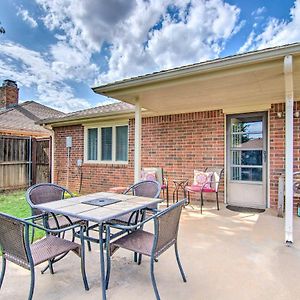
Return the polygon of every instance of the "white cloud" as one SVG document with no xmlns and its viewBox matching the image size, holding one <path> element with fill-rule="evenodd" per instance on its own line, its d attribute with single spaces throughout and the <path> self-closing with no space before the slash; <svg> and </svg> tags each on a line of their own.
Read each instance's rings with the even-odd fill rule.
<svg viewBox="0 0 300 300">
<path fill-rule="evenodd" d="M 295 0 L 294 5 L 290 11 L 290 20 L 288 21 L 281 20 L 274 18 L 270 18 L 266 25 L 263 29 L 259 34 L 255 34 L 251 32 L 245 44 L 240 48 L 246 51 L 257 49 L 260 49 L 282 45 L 296 42 L 300 42 L 300 0 Z"/>
<path fill-rule="evenodd" d="M 93 63 L 91 61 L 91 53 L 82 51 L 75 47 L 71 47 L 70 45 L 65 42 L 58 42 L 58 43 L 50 47 L 50 52 L 52 56 L 52 69 L 56 72 L 60 72 L 61 75 L 65 80 L 70 79 L 79 82 L 85 81 L 89 82 L 91 78 L 95 78 L 95 77 L 99 71 L 98 67 Z"/>
<path fill-rule="evenodd" d="M 244 23 L 239 21 L 240 10 L 237 6 L 228 4 L 223 0 L 115 0 L 106 1 L 92 0 L 87 1 L 77 0 L 36 0 L 41 9 L 42 14 L 39 18 L 57 41 L 48 46 L 47 52 L 43 53 L 36 52 L 11 42 L 0 43 L 0 55 L 5 58 L 0 61 L 0 76 L 7 77 L 7 73 L 22 85 L 30 87 L 36 87 L 37 97 L 44 103 L 68 111 L 87 108 L 91 105 L 86 100 L 76 98 L 69 83 L 83 83 L 93 85 L 97 81 L 103 83 L 173 67 L 197 62 L 218 57 L 229 39 L 240 30 Z M 22 18 L 30 23 L 31 18 L 26 10 L 22 8 L 19 13 Z M 107 62 L 102 55 L 103 47 L 109 45 L 105 52 Z M 96 61 L 95 57 L 102 59 L 101 63 Z M 100 70 L 99 65 L 105 68 Z"/>
<path fill-rule="evenodd" d="M 20 86 L 31 87 L 36 87 L 36 100 L 42 103 L 66 112 L 81 109 L 88 108 L 91 106 L 87 100 L 74 97 L 74 93 L 70 87 L 64 81 L 65 79 L 64 74 L 56 70 L 52 63 L 38 52 L 26 48 L 18 44 L 7 42 L 0 44 L 0 53 L 3 59 L 0 60 L 0 77 L 5 78 L 10 78 L 16 80 Z"/>
<path fill-rule="evenodd" d="M 150 6 L 149 2 L 141 1 L 137 1 L 137 5 L 132 14 L 121 26 L 127 30 L 120 29 L 111 40 L 112 45 L 108 73 L 100 75 L 98 80 L 102 83 L 111 81 L 140 74 L 197 62 L 217 57 L 224 48 L 226 41 L 235 33 L 240 29 L 238 22 L 239 13 L 239 9 L 220 0 L 204 1 L 200 0 L 192 1 L 152 1 Z M 178 18 L 172 18 L 168 11 L 170 7 L 178 11 Z M 159 28 L 150 30 L 157 22 L 161 22 Z"/>
<path fill-rule="evenodd" d="M 22 20 L 27 23 L 30 27 L 35 28 L 39 25 L 37 23 L 36 21 L 33 17 L 29 15 L 29 11 L 25 9 L 24 9 L 21 7 L 17 7 L 17 15 L 20 16 L 21 16 Z"/>
<path fill-rule="evenodd" d="M 122 0 L 102 1 L 94 0 L 88 1 L 72 0 L 36 0 L 44 10 L 45 14 L 42 19 L 49 30 L 61 29 L 65 34 L 65 39 L 60 34 L 59 39 L 67 44 L 78 52 L 84 53 L 86 57 L 81 56 L 83 63 L 91 58 L 91 54 L 99 52 L 105 41 L 109 46 L 110 54 L 108 58 L 108 71 L 99 73 L 98 80 L 102 83 L 172 67 L 217 57 L 224 48 L 227 40 L 240 29 L 243 23 L 238 23 L 240 10 L 236 6 L 227 4 L 222 0 L 154 0 L 148 1 L 140 0 L 132 1 Z M 55 48 L 54 58 L 58 58 L 56 53 L 61 51 L 61 44 L 52 46 L 52 53 Z M 177 13 L 177 18 L 172 17 L 170 10 Z M 64 69 L 68 70 L 68 67 L 60 65 Z"/>
<path fill-rule="evenodd" d="M 238 53 L 243 53 L 247 51 L 251 46 L 253 44 L 254 36 L 255 38 L 255 33 L 253 30 L 248 37 L 246 41 L 238 51 Z"/>
<path fill-rule="evenodd" d="M 263 7 L 259 7 L 251 13 L 252 16 L 257 17 L 265 13 L 266 11 L 266 7 L 262 6 Z"/>
</svg>

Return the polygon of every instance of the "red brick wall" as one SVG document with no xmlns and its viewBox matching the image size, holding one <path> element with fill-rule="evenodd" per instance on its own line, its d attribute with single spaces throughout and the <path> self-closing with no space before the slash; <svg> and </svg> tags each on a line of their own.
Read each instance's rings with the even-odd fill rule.
<svg viewBox="0 0 300 300">
<path fill-rule="evenodd" d="M 209 166 L 224 166 L 224 116 L 221 110 L 216 111 L 192 113 L 165 116 L 142 118 L 142 166 L 162 166 L 171 186 L 173 178 L 187 178 L 192 180 L 194 169 L 203 169 Z M 84 164 L 82 168 L 82 192 L 104 191 L 114 186 L 125 186 L 133 182 L 134 133 L 134 120 L 129 121 L 129 165 L 95 164 Z M 76 165 L 77 159 L 83 159 L 83 126 L 71 126 L 55 128 L 55 160 L 56 164 L 54 172 L 56 182 L 66 186 L 67 162 L 67 151 L 65 145 L 66 136 L 73 136 L 73 144 L 71 155 L 71 165 L 69 179 L 69 188 L 74 191 L 79 191 L 80 174 Z M 270 126 L 270 197 L 271 207 L 277 207 L 278 179 L 279 175 L 284 172 L 284 118 L 278 118 L 277 112 L 284 112 L 284 104 L 272 105 L 269 122 Z M 294 171 L 300 170 L 300 118 L 295 118 L 294 125 Z M 295 199 L 295 208 L 299 199 Z"/>
<path fill-rule="evenodd" d="M 84 151 L 83 147 L 84 139 L 84 130 L 82 125 L 72 126 L 55 128 L 55 155 L 54 159 L 55 163 L 54 168 L 54 181 L 61 185 L 67 186 L 67 159 L 66 136 L 72 136 L 72 145 L 70 157 L 69 186 L 69 189 L 74 192 L 78 192 L 79 190 L 81 173 L 76 164 L 78 159 L 84 160 Z M 116 186 L 125 186 L 133 181 L 133 168 L 131 164 L 125 165 L 101 164 L 93 163 L 95 164 L 85 163 L 82 167 L 82 187 L 81 192 L 86 193 L 90 192 L 103 191 L 107 190 L 111 187 Z M 130 137 L 130 145 L 132 145 L 132 140 Z"/>
<path fill-rule="evenodd" d="M 202 112 L 158 117 L 144 118 L 142 122 L 142 166 L 163 166 L 165 174 L 173 186 L 171 179 L 178 178 L 187 178 L 192 180 L 194 169 L 203 169 L 208 166 L 224 164 L 224 117 L 220 110 L 210 112 Z M 82 192 L 102 191 L 114 186 L 125 186 L 133 182 L 134 132 L 134 120 L 130 120 L 129 133 L 129 165 L 98 164 L 84 164 L 82 168 Z M 55 182 L 62 185 L 66 185 L 67 170 L 67 150 L 65 146 L 65 140 L 67 136 L 72 136 L 73 140 L 73 145 L 71 152 L 69 179 L 69 188 L 73 191 L 78 191 L 80 182 L 80 173 L 76 165 L 77 159 L 83 159 L 83 151 L 84 131 L 82 126 L 70 126 L 55 128 L 55 161 L 54 176 Z"/>
<path fill-rule="evenodd" d="M 277 208 L 278 192 L 278 179 L 280 174 L 284 173 L 285 167 L 285 120 L 284 116 L 280 118 L 277 115 L 278 112 L 285 112 L 285 106 L 282 102 L 281 104 L 273 104 L 270 111 L 270 118 L 269 122 L 270 126 L 270 189 L 270 201 L 271 207 Z M 300 118 L 294 118 L 294 172 L 300 171 Z M 294 211 L 296 211 L 297 203 L 300 203 L 300 199 L 296 196 L 294 199 Z M 300 110 L 300 102 L 296 102 L 294 106 L 294 111 Z"/>
<path fill-rule="evenodd" d="M 4 87 L 0 87 L 0 108 L 7 108 L 12 106 L 13 105 L 18 104 L 19 93 L 19 89 L 17 87 L 5 86 Z"/>
<path fill-rule="evenodd" d="M 174 115 L 144 118 L 142 124 L 142 166 L 162 166 L 169 180 L 171 186 L 173 186 L 172 180 L 176 178 L 186 178 L 192 181 L 193 177 L 193 170 L 198 169 L 203 170 L 207 167 L 214 166 L 224 166 L 224 115 L 219 109 L 218 111 L 202 112 Z"/>
</svg>

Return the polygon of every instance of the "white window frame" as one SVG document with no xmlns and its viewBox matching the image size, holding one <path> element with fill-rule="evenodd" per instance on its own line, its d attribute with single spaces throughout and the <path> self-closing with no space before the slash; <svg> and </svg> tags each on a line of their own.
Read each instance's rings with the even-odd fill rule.
<svg viewBox="0 0 300 300">
<path fill-rule="evenodd" d="M 129 146 L 129 122 L 127 121 L 123 121 L 121 122 L 105 123 L 101 123 L 84 125 L 84 161 L 85 163 L 98 164 L 128 164 Z M 116 158 L 116 127 L 120 127 L 121 126 L 127 126 L 128 128 L 127 151 L 127 161 L 117 161 Z M 112 160 L 101 160 L 102 152 L 101 154 L 102 149 L 101 145 L 102 139 L 102 128 L 112 128 Z M 97 160 L 88 160 L 88 129 L 92 129 L 93 128 L 97 128 L 98 130 L 98 142 L 97 147 L 98 145 L 97 154 Z"/>
</svg>

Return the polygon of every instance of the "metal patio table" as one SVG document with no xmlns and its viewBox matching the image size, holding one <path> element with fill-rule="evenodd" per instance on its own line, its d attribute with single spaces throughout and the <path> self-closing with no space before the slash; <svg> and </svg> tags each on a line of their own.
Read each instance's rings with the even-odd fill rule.
<svg viewBox="0 0 300 300">
<path fill-rule="evenodd" d="M 100 247 L 100 265 L 101 273 L 102 295 L 102 299 L 106 299 L 106 291 L 107 281 L 105 272 L 104 249 L 104 242 L 106 245 L 106 251 L 109 249 L 110 237 L 109 233 L 104 240 L 103 237 L 105 223 L 110 220 L 115 219 L 123 215 L 144 209 L 149 206 L 162 202 L 162 199 L 158 199 L 113 193 L 105 192 L 96 193 L 72 198 L 59 200 L 42 204 L 35 205 L 35 208 L 45 212 L 64 215 L 77 218 L 82 220 L 96 223 L 99 230 L 99 240 L 86 235 L 80 238 L 99 243 Z M 104 201 L 109 200 L 110 204 L 105 203 L 105 206 L 99 206 Z"/>
</svg>

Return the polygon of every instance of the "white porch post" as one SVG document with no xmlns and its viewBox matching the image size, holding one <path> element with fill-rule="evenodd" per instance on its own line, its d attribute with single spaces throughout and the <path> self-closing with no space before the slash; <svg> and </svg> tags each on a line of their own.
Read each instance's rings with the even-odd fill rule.
<svg viewBox="0 0 300 300">
<path fill-rule="evenodd" d="M 138 100 L 135 105 L 135 128 L 134 153 L 134 181 L 135 183 L 139 181 L 141 176 L 141 106 Z"/>
<path fill-rule="evenodd" d="M 285 153 L 285 240 L 287 244 L 293 243 L 293 104 L 294 100 L 293 87 L 293 59 L 292 54 L 284 57 L 284 66 L 285 88 Z"/>
</svg>

